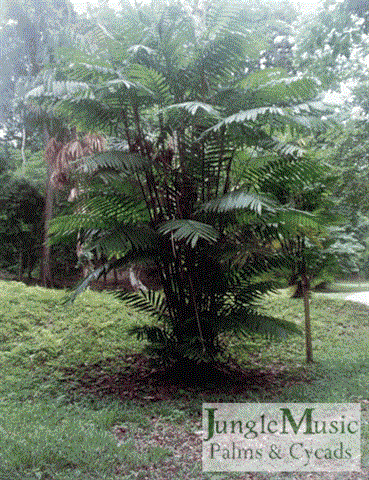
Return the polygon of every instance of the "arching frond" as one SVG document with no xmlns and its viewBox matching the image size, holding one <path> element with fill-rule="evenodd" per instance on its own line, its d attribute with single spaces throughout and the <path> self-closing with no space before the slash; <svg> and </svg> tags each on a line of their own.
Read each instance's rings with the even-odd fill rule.
<svg viewBox="0 0 369 480">
<path fill-rule="evenodd" d="M 143 65 L 137 64 L 133 64 L 126 69 L 127 76 L 134 81 L 141 85 L 144 85 L 153 96 L 160 105 L 166 105 L 172 101 L 173 97 L 170 91 L 170 86 L 165 76 L 161 72 Z"/>
<path fill-rule="evenodd" d="M 221 197 L 205 203 L 199 209 L 208 212 L 216 212 L 221 213 L 228 212 L 239 209 L 249 209 L 260 215 L 263 211 L 274 212 L 278 205 L 272 200 L 265 196 L 253 194 L 240 190 L 242 191 L 235 191 Z"/>
<path fill-rule="evenodd" d="M 83 165 L 81 166 L 81 170 L 86 173 L 91 173 L 104 170 L 113 170 L 128 175 L 138 172 L 143 172 L 150 164 L 149 160 L 137 153 L 131 153 L 120 150 L 111 150 L 91 156 L 85 159 Z"/>
<path fill-rule="evenodd" d="M 324 231 L 326 227 L 326 221 L 313 213 L 295 210 L 290 208 L 291 209 L 281 209 L 272 216 L 271 223 L 279 225 L 281 232 L 285 231 L 286 233 L 295 235 L 303 233 L 310 234 Z"/>
<path fill-rule="evenodd" d="M 278 69 L 266 69 L 251 74 L 239 83 L 239 86 L 247 90 L 255 91 L 258 98 L 264 103 L 273 104 L 279 106 L 286 106 L 292 104 L 307 102 L 316 98 L 320 90 L 320 82 L 316 78 L 310 77 L 291 76 L 287 75 L 285 71 Z"/>
<path fill-rule="evenodd" d="M 234 322 L 234 330 L 236 334 L 251 335 L 258 334 L 270 338 L 278 339 L 277 338 L 283 339 L 293 334 L 297 334 L 301 335 L 302 333 L 301 329 L 292 322 L 259 314 L 248 308 L 235 309 L 228 317 L 230 323 Z M 243 320 L 241 325 L 240 318 Z"/>
<path fill-rule="evenodd" d="M 194 249 L 199 239 L 203 239 L 210 243 L 215 242 L 219 237 L 219 232 L 211 225 L 192 220 L 182 219 L 177 220 L 171 220 L 166 222 L 159 226 L 158 231 L 163 234 L 171 233 L 176 240 L 185 240 L 187 244 L 189 242 Z"/>
<path fill-rule="evenodd" d="M 321 130 L 326 128 L 326 123 L 313 115 L 295 115 L 291 109 L 292 108 L 284 108 L 273 105 L 269 105 L 269 106 L 254 108 L 247 110 L 240 111 L 232 115 L 221 120 L 221 121 L 209 128 L 205 134 L 212 131 L 218 131 L 226 126 L 230 126 L 234 124 L 242 124 L 249 125 L 251 128 L 255 124 L 260 127 L 265 124 L 271 127 L 276 127 L 280 129 L 287 125 L 292 128 L 301 127 L 310 131 L 316 129 Z M 300 107 L 298 111 L 303 110 Z M 303 105 L 308 108 L 307 104 Z"/>
<path fill-rule="evenodd" d="M 26 95 L 26 99 L 35 98 L 50 97 L 56 99 L 69 99 L 84 98 L 95 99 L 94 93 L 89 84 L 85 82 L 67 81 L 49 81 L 48 83 L 40 85 L 36 87 L 29 91 Z"/>
<path fill-rule="evenodd" d="M 172 104 L 164 109 L 164 111 L 168 111 L 174 109 L 182 109 L 189 113 L 190 115 L 194 116 L 199 110 L 213 117 L 219 117 L 219 113 L 217 109 L 212 106 L 212 105 L 201 102 L 195 101 L 190 102 L 186 102 L 178 104 Z"/>
<path fill-rule="evenodd" d="M 116 71 L 110 66 L 101 65 L 97 64 L 90 64 L 83 62 L 79 63 L 74 63 L 69 66 L 67 72 L 70 78 L 76 81 L 83 82 L 94 83 L 102 78 L 106 81 L 112 79 L 117 78 L 118 75 Z"/>
<path fill-rule="evenodd" d="M 162 291 L 153 291 L 149 290 L 147 291 L 129 292 L 119 291 L 115 293 L 115 296 L 124 302 L 128 306 L 130 307 L 154 316 L 159 320 L 165 315 L 167 314 L 167 308 L 165 296 Z M 132 333 L 136 334 L 138 333 L 137 326 Z"/>
</svg>

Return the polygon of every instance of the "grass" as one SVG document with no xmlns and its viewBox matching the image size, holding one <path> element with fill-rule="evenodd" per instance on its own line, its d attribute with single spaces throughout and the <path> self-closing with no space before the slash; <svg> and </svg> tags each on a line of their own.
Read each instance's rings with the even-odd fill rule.
<svg viewBox="0 0 369 480">
<path fill-rule="evenodd" d="M 164 479 L 185 480 L 190 479 L 223 480 L 248 477 L 237 475 L 202 475 L 200 460 L 186 460 L 187 452 L 195 452 L 196 436 L 188 436 L 199 429 L 202 401 L 283 402 L 362 402 L 363 465 L 369 464 L 369 364 L 368 359 L 369 307 L 320 294 L 312 297 L 311 308 L 315 364 L 306 366 L 303 337 L 291 337 L 278 344 L 259 339 L 227 339 L 231 355 L 255 376 L 255 382 L 239 393 L 225 393 L 221 389 L 205 390 L 184 387 L 175 389 L 159 401 L 148 392 L 134 399 L 126 395 L 97 395 L 91 390 L 81 390 L 80 386 L 94 365 L 94 384 L 99 385 L 106 377 L 120 379 L 119 374 L 131 367 L 125 356 L 141 353 L 143 345 L 127 335 L 127 329 L 137 323 L 146 322 L 145 318 L 125 308 L 109 294 L 87 292 L 71 307 L 62 306 L 63 292 L 27 286 L 16 282 L 0 282 L 0 480 L 60 480 L 91 479 L 103 480 Z M 303 306 L 301 300 L 290 298 L 285 294 L 267 297 L 263 306 L 267 312 L 303 325 Z M 181 461 L 174 454 L 168 443 L 180 438 L 187 448 Z M 254 479 L 293 478 L 289 476 L 255 474 Z M 173 465 L 178 467 L 175 474 L 169 472 Z"/>
</svg>

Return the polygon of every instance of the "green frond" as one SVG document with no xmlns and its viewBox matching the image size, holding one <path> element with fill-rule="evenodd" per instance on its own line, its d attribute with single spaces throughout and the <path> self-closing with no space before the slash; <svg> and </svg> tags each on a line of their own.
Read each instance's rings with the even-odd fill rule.
<svg viewBox="0 0 369 480">
<path fill-rule="evenodd" d="M 118 74 L 111 66 L 107 66 L 103 64 L 99 65 L 98 63 L 92 64 L 82 62 L 80 63 L 74 63 L 70 65 L 67 70 L 68 76 L 75 81 L 93 83 L 102 79 L 106 81 L 116 78 Z"/>
<path fill-rule="evenodd" d="M 142 51 L 146 53 L 148 55 L 157 56 L 158 54 L 157 50 L 154 49 L 142 44 L 134 44 L 129 47 L 128 50 L 129 53 L 135 55 L 139 52 Z"/>
<path fill-rule="evenodd" d="M 303 128 L 310 131 L 313 130 L 322 130 L 327 128 L 327 123 L 313 115 L 297 115 L 293 113 L 293 109 L 289 108 L 284 108 L 273 105 L 268 106 L 255 108 L 247 110 L 243 110 L 223 119 L 219 122 L 207 130 L 204 135 L 212 131 L 216 132 L 227 126 L 235 124 L 243 124 L 251 126 L 255 124 L 262 126 L 264 123 L 282 130 L 284 126 L 288 126 L 291 128 Z M 305 103 L 304 108 L 308 109 L 309 105 Z M 302 107 L 301 105 L 298 111 L 302 112 Z"/>
<path fill-rule="evenodd" d="M 96 52 L 96 50 L 100 52 L 104 52 L 104 56 L 110 58 L 119 58 L 121 62 L 127 55 L 126 51 L 126 47 L 123 42 L 116 39 L 114 34 L 107 29 L 103 24 L 98 22 L 90 28 L 86 36 L 86 40 L 89 45 L 92 51 Z"/>
<path fill-rule="evenodd" d="M 125 94 L 132 95 L 133 93 L 137 95 L 142 94 L 147 95 L 154 96 L 154 93 L 147 87 L 137 82 L 134 82 L 126 78 L 123 77 L 110 80 L 98 86 L 98 89 L 104 91 L 104 90 L 112 93 L 119 92 L 120 94 L 124 93 Z"/>
<path fill-rule="evenodd" d="M 159 71 L 140 64 L 132 64 L 125 70 L 128 77 L 139 84 L 146 87 L 160 105 L 166 105 L 172 101 L 173 97 L 170 91 L 170 86 L 165 76 Z"/>
<path fill-rule="evenodd" d="M 231 312 L 233 308 L 256 306 L 260 304 L 261 299 L 268 293 L 275 291 L 275 285 L 272 281 L 258 282 L 253 282 L 249 279 L 259 273 L 267 271 L 274 268 L 273 262 L 268 262 L 270 258 L 266 257 L 264 258 L 254 258 L 249 261 L 250 265 L 245 266 L 238 274 L 233 275 L 232 282 L 232 288 L 227 296 L 229 299 L 229 305 L 225 305 L 226 308 L 230 308 Z"/>
<path fill-rule="evenodd" d="M 116 228 L 101 234 L 94 246 L 97 247 L 110 258 L 114 257 L 120 258 L 127 254 L 127 252 L 133 249 L 140 252 L 155 252 L 160 244 L 160 240 L 158 237 L 157 233 L 147 226 L 131 224 L 125 224 L 121 225 L 117 225 Z"/>
<path fill-rule="evenodd" d="M 277 207 L 276 203 L 267 197 L 249 193 L 241 190 L 232 192 L 214 200 L 207 202 L 200 207 L 200 210 L 207 212 L 213 212 L 224 213 L 239 209 L 249 209 L 260 215 L 263 210 L 270 212 L 274 212 Z"/>
<path fill-rule="evenodd" d="M 217 118 L 219 117 L 219 113 L 216 108 L 212 105 L 197 101 L 190 102 L 186 102 L 177 104 L 172 104 L 164 109 L 162 111 L 168 111 L 174 109 L 183 109 L 191 115 L 195 116 L 198 111 L 208 114 L 210 116 Z"/>
<path fill-rule="evenodd" d="M 320 82 L 316 79 L 312 77 L 284 77 L 268 81 L 258 87 L 257 92 L 258 96 L 262 99 L 262 101 L 270 104 L 281 105 L 286 105 L 300 103 L 315 99 L 320 91 Z"/>
<path fill-rule="evenodd" d="M 88 288 L 92 281 L 99 279 L 107 269 L 107 265 L 103 265 L 95 270 L 80 282 L 77 285 L 72 291 L 71 293 L 64 298 L 64 303 L 69 304 L 73 303 L 78 296 L 84 292 Z"/>
<path fill-rule="evenodd" d="M 219 232 L 211 225 L 192 220 L 182 219 L 172 220 L 166 222 L 159 226 L 158 231 L 163 234 L 167 234 L 171 233 L 176 240 L 186 240 L 186 243 L 190 243 L 192 248 L 194 249 L 199 239 L 203 239 L 210 243 L 215 242 L 219 237 Z"/>
<path fill-rule="evenodd" d="M 77 214 L 63 215 L 55 217 L 50 221 L 48 233 L 49 233 L 49 239 L 51 244 L 56 244 L 62 240 L 65 237 L 77 232 L 81 229 L 90 229 L 107 228 L 108 226 L 106 220 L 102 217 L 94 217 L 88 214 L 75 213 Z"/>
<path fill-rule="evenodd" d="M 307 185 L 311 185 L 319 178 L 324 175 L 324 171 L 321 165 L 307 159 L 297 159 L 291 156 L 285 156 L 287 157 L 273 158 L 263 165 L 254 167 L 252 161 L 243 173 L 243 180 L 253 184 L 256 190 L 272 193 L 276 198 L 280 198 L 280 194 L 289 196 L 291 192 L 304 189 Z"/>
<path fill-rule="evenodd" d="M 288 208 L 284 209 L 280 209 L 276 214 L 271 217 L 271 223 L 279 225 L 281 229 L 290 234 L 309 233 L 323 232 L 326 227 L 326 221 L 314 214 L 309 212 Z"/>
<path fill-rule="evenodd" d="M 262 135 L 258 142 L 254 142 L 259 148 L 263 148 L 265 150 L 273 150 L 283 157 L 290 158 L 290 157 L 301 158 L 304 156 L 304 151 L 300 146 L 289 143 L 284 142 L 279 139 L 275 137 L 270 137 L 266 135 Z"/>
<path fill-rule="evenodd" d="M 242 280 L 246 284 L 250 282 L 250 277 L 257 276 L 266 272 L 269 272 L 289 266 L 289 259 L 284 254 L 280 253 L 278 254 L 268 255 L 259 257 L 255 255 L 252 259 L 249 258 L 247 262 L 242 265 L 239 273 Z M 272 291 L 274 290 L 276 284 L 267 282 L 264 285 L 269 287 L 269 291 Z M 269 239 L 270 240 L 275 238 L 272 234 Z M 266 288 L 264 294 L 268 292 Z M 257 290 L 260 287 L 256 287 Z"/>
<path fill-rule="evenodd" d="M 147 325 L 143 326 L 136 326 L 128 330 L 128 334 L 135 336 L 139 340 L 146 340 L 152 344 L 157 346 L 157 348 L 162 348 L 164 349 L 167 345 L 170 338 L 166 332 L 162 328 L 155 326 L 150 326 Z"/>
<path fill-rule="evenodd" d="M 196 55 L 186 71 L 186 77 L 191 83 L 193 94 L 198 98 L 204 98 L 204 95 L 208 96 L 218 92 L 220 85 L 225 85 L 234 80 L 234 74 L 240 70 L 242 54 L 242 39 L 240 35 L 232 34 L 217 39 L 212 42 L 206 43 L 203 48 L 196 51 Z"/>
<path fill-rule="evenodd" d="M 128 307 L 133 308 L 139 311 L 155 317 L 158 319 L 160 319 L 167 314 L 167 308 L 165 296 L 162 291 L 153 291 L 151 290 L 143 291 L 140 290 L 136 292 L 130 292 L 118 291 L 114 293 L 115 296 L 125 303 Z"/>
<path fill-rule="evenodd" d="M 245 78 L 238 82 L 238 86 L 247 91 L 253 91 L 257 90 L 260 86 L 268 83 L 272 81 L 276 81 L 285 78 L 292 78 L 284 68 L 269 67 L 264 69 L 255 71 L 248 74 Z"/>
<path fill-rule="evenodd" d="M 303 129 L 307 131 L 314 132 L 319 132 L 323 131 L 327 129 L 327 122 L 315 116 L 311 115 L 292 115 L 289 120 L 289 125 L 293 128 L 297 128 L 301 127 Z"/>
<path fill-rule="evenodd" d="M 224 1 L 209 4 L 205 14 L 204 22 L 206 26 L 206 39 L 221 37 L 228 34 L 231 29 L 237 25 L 239 19 L 240 7 L 237 3 L 230 2 L 223 0 Z"/>
<path fill-rule="evenodd" d="M 149 166 L 149 161 L 137 153 L 131 153 L 120 150 L 109 150 L 111 151 L 101 152 L 90 157 L 86 157 L 83 164 L 80 169 L 82 171 L 90 174 L 98 171 L 109 170 L 116 171 L 126 175 L 131 175 L 135 173 L 145 171 Z"/>
<path fill-rule="evenodd" d="M 272 106 L 261 107 L 239 112 L 226 118 L 225 118 L 209 129 L 208 131 L 219 131 L 222 127 L 236 123 L 245 123 L 249 122 L 254 123 L 262 120 L 272 115 L 276 117 L 283 117 L 288 115 L 283 108 L 277 107 L 272 105 Z"/>
<path fill-rule="evenodd" d="M 26 95 L 26 99 L 35 98 L 49 97 L 60 100 L 64 99 L 76 99 L 80 98 L 89 99 L 95 99 L 94 93 L 90 86 L 86 82 L 68 81 L 49 81 L 48 83 L 40 85 L 36 87 L 29 91 Z"/>
<path fill-rule="evenodd" d="M 296 324 L 292 322 L 263 315 L 256 312 L 248 308 L 236 308 L 232 314 L 227 317 L 227 321 L 233 324 L 233 331 L 238 334 L 249 335 L 259 334 L 267 338 L 278 339 L 282 340 L 291 335 L 294 334 L 302 335 L 302 331 Z"/>
<path fill-rule="evenodd" d="M 185 126 L 194 126 L 198 131 L 201 129 L 209 128 L 216 120 L 220 118 L 218 111 L 211 105 L 203 102 L 193 101 L 191 102 L 185 102 L 178 104 L 173 104 L 161 110 L 165 114 L 166 124 L 173 129 L 176 129 Z"/>
<path fill-rule="evenodd" d="M 90 198 L 86 198 L 81 201 L 82 209 L 91 216 L 92 215 L 102 218 L 108 222 L 111 220 L 118 223 L 138 223 L 147 220 L 146 207 L 142 202 L 138 202 L 136 198 L 120 196 L 116 194 L 112 194 L 108 192 L 104 195 L 102 191 L 98 196 Z"/>
</svg>

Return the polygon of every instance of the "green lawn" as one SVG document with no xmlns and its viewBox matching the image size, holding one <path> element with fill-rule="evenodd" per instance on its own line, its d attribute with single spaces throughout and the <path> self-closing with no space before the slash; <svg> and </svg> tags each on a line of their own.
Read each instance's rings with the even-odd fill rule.
<svg viewBox="0 0 369 480">
<path fill-rule="evenodd" d="M 127 387 L 121 383 L 130 365 L 129 357 L 142 351 L 142 345 L 127 335 L 127 327 L 148 320 L 125 308 L 109 294 L 88 291 L 69 308 L 62 304 L 63 292 L 31 287 L 15 282 L 0 282 L 0 480 L 68 480 L 83 479 L 114 480 L 153 479 L 194 480 L 263 479 L 274 480 L 307 478 L 302 474 L 211 475 L 202 475 L 199 448 L 200 410 L 203 401 L 280 402 L 362 402 L 362 456 L 364 466 L 369 464 L 368 436 L 369 408 L 369 307 L 320 294 L 312 296 L 311 309 L 315 364 L 306 366 L 303 337 L 291 337 L 277 345 L 261 339 L 225 338 L 230 354 L 249 371 L 252 381 L 239 393 L 220 389 L 183 387 L 155 393 L 147 376 L 147 388 L 134 395 L 135 381 Z M 303 324 L 303 306 L 301 300 L 290 298 L 284 293 L 266 298 L 263 307 L 274 315 Z M 315 474 L 314 479 L 329 478 Z"/>
</svg>

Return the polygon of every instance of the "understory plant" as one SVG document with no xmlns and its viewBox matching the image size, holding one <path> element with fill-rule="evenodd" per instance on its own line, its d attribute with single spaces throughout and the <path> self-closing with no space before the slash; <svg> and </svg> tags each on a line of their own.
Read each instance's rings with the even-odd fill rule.
<svg viewBox="0 0 369 480">
<path fill-rule="evenodd" d="M 312 77 L 292 76 L 281 68 L 260 69 L 252 56 L 255 49 L 245 21 L 240 22 L 238 12 L 224 3 L 215 2 L 201 13 L 176 2 L 151 15 L 143 6 L 131 11 L 121 23 L 127 34 L 121 43 L 103 30 L 95 37 L 106 45 L 110 63 L 100 55 L 95 64 L 79 61 L 59 71 L 44 73 L 43 81 L 28 94 L 28 102 L 39 102 L 43 107 L 68 118 L 85 131 L 99 131 L 109 136 L 110 148 L 86 159 L 70 175 L 79 193 L 65 214 L 54 219 L 49 232 L 54 243 L 78 230 L 86 254 L 99 256 L 102 264 L 77 287 L 76 293 L 81 292 L 91 281 L 110 269 L 132 265 L 156 270 L 162 288 L 157 291 L 142 289 L 133 292 L 119 291 L 115 292 L 125 303 L 145 311 L 153 317 L 153 324 L 132 329 L 132 333 L 149 341 L 149 350 L 166 362 L 184 359 L 213 360 L 222 352 L 224 333 L 251 335 L 282 336 L 299 331 L 293 323 L 263 315 L 258 306 L 259 298 L 274 287 L 265 274 L 289 261 L 280 251 L 282 232 L 317 228 L 315 215 L 293 208 L 288 198 L 280 200 L 263 186 L 284 174 L 292 181 L 309 184 L 317 167 L 307 159 L 293 138 L 298 134 L 322 127 L 318 112 L 323 108 L 317 100 L 320 84 Z M 133 31 L 132 20 L 138 23 Z"/>
</svg>

